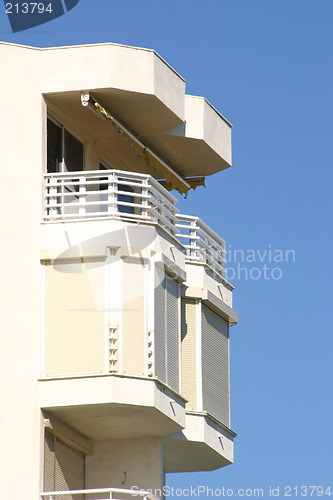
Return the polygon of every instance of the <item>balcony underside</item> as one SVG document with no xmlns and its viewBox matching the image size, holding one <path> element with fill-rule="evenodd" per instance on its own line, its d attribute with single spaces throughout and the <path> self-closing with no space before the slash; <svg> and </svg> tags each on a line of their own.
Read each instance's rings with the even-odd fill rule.
<svg viewBox="0 0 333 500">
<path fill-rule="evenodd" d="M 89 439 L 94 440 L 137 439 L 146 436 L 165 436 L 176 432 L 185 427 L 185 401 L 169 389 L 165 387 L 157 381 L 152 379 L 125 377 L 111 375 L 109 376 L 83 377 L 79 378 L 44 379 L 39 381 L 40 406 L 47 417 L 53 417 Z"/>
<path fill-rule="evenodd" d="M 214 470 L 233 463 L 233 440 L 236 434 L 204 414 L 186 413 L 186 425 L 185 429 L 163 439 L 163 456 L 164 470 L 166 473 L 179 472 L 202 471 Z"/>
</svg>

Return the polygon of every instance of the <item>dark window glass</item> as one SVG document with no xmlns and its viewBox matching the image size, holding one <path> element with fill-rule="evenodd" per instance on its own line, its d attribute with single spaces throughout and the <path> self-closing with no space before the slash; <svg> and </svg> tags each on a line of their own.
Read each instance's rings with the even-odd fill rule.
<svg viewBox="0 0 333 500">
<path fill-rule="evenodd" d="M 84 159 L 84 148 L 82 143 L 66 130 L 64 132 L 65 153 L 64 158 L 65 156 L 65 164 L 67 172 L 79 171 L 83 171 Z"/>
<path fill-rule="evenodd" d="M 62 161 L 62 129 L 58 126 L 52 121 L 48 119 L 47 122 L 47 172 L 51 173 L 60 172 L 60 164 Z"/>
<path fill-rule="evenodd" d="M 134 207 L 128 206 L 118 205 L 117 208 L 118 212 L 130 214 L 134 214 Z M 118 201 L 130 203 L 134 203 L 134 196 L 118 194 Z M 118 184 L 118 191 L 125 191 L 130 193 L 134 193 L 134 189 L 130 186 L 125 185 L 121 184 Z M 104 184 L 100 184 L 99 189 L 102 190 L 108 190 L 108 184 L 106 183 Z M 104 165 L 100 163 L 98 168 L 101 170 L 108 170 Z M 101 200 L 106 201 L 108 196 L 105 195 L 101 195 Z M 102 208 L 102 211 L 107 211 L 107 207 Z M 107 180 L 107 178 L 101 178 L 101 180 Z"/>
<path fill-rule="evenodd" d="M 132 206 L 128 206 L 118 205 L 118 211 L 122 213 L 133 214 L 134 212 L 134 207 Z M 129 195 L 123 195 L 119 194 L 118 197 L 118 201 L 130 203 L 134 203 L 134 197 Z M 125 191 L 130 193 L 134 193 L 134 189 L 130 186 L 119 184 L 118 187 L 119 191 Z"/>
</svg>

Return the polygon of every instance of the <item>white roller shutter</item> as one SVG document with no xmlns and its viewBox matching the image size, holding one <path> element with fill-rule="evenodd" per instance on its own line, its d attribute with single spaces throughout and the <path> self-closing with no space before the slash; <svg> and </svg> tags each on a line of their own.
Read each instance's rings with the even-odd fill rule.
<svg viewBox="0 0 333 500">
<path fill-rule="evenodd" d="M 168 385 L 178 392 L 179 392 L 179 349 L 180 343 L 179 320 L 179 287 L 177 282 L 168 275 L 166 275 L 166 321 L 167 357 L 167 379 Z"/>
<path fill-rule="evenodd" d="M 155 363 L 155 374 L 160 380 L 168 385 L 179 393 L 179 374 L 180 330 L 179 326 L 180 322 L 179 299 L 179 284 L 174 280 L 161 268 L 156 265 L 155 272 L 155 337 L 154 341 Z"/>
<path fill-rule="evenodd" d="M 197 410 L 197 404 L 197 354 L 197 326 L 196 311 L 197 305 L 196 300 L 182 298 L 182 319 L 181 362 L 182 372 L 181 381 L 181 394 L 188 400 L 186 407 L 191 410 Z"/>
<path fill-rule="evenodd" d="M 163 382 L 167 383 L 166 372 L 166 340 L 165 317 L 165 313 L 166 295 L 165 291 L 166 287 L 165 276 L 164 270 L 157 266 L 155 268 L 155 278 L 154 323 L 154 346 L 155 368 L 155 376 Z"/>
<path fill-rule="evenodd" d="M 45 263 L 45 376 L 83 375 L 100 373 L 104 371 L 105 346 L 104 263 L 104 259 L 86 259 L 82 261 L 78 259 L 71 260 L 59 260 Z"/>
<path fill-rule="evenodd" d="M 229 428 L 229 326 L 227 322 L 206 306 L 202 304 L 202 379 L 203 409 Z"/>
<path fill-rule="evenodd" d="M 139 375 L 145 375 L 145 284 L 145 266 L 144 261 L 137 259 L 123 258 L 123 276 L 122 295 L 123 307 L 122 322 L 123 368 L 124 373 Z"/>
</svg>

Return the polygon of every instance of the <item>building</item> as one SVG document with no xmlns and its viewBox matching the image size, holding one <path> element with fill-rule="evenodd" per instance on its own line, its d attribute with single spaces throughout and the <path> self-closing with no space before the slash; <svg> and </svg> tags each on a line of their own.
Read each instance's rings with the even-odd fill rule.
<svg viewBox="0 0 333 500">
<path fill-rule="evenodd" d="M 229 328 L 238 318 L 232 307 L 232 287 L 224 278 L 224 241 L 197 217 L 179 214 L 172 189 L 184 194 L 203 183 L 204 177 L 231 166 L 231 125 L 204 98 L 185 95 L 185 80 L 154 51 L 113 44 L 104 44 L 43 49 L 0 43 L 1 80 L 1 238 L 1 443 L 0 452 L 1 492 L 2 498 L 49 499 L 111 498 L 111 488 L 157 490 L 163 486 L 165 472 L 212 470 L 232 463 L 234 433 L 230 428 L 229 393 Z M 42 493 L 93 489 L 92 495 Z"/>
</svg>

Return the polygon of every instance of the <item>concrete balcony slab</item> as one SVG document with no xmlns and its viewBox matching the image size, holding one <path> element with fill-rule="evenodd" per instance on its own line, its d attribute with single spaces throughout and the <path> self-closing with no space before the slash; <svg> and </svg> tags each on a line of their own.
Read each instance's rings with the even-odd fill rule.
<svg viewBox="0 0 333 500">
<path fill-rule="evenodd" d="M 163 439 L 163 451 L 164 469 L 166 473 L 177 472 L 203 471 L 214 470 L 233 463 L 233 440 L 236 434 L 205 413 L 186 412 L 186 425 L 185 429 Z"/>
<path fill-rule="evenodd" d="M 165 436 L 176 432 L 185 427 L 185 400 L 156 380 L 135 377 L 114 375 L 44 379 L 39 379 L 39 400 L 40 408 L 63 423 L 89 439 L 94 440 L 137 439 L 146 436 Z"/>
</svg>

